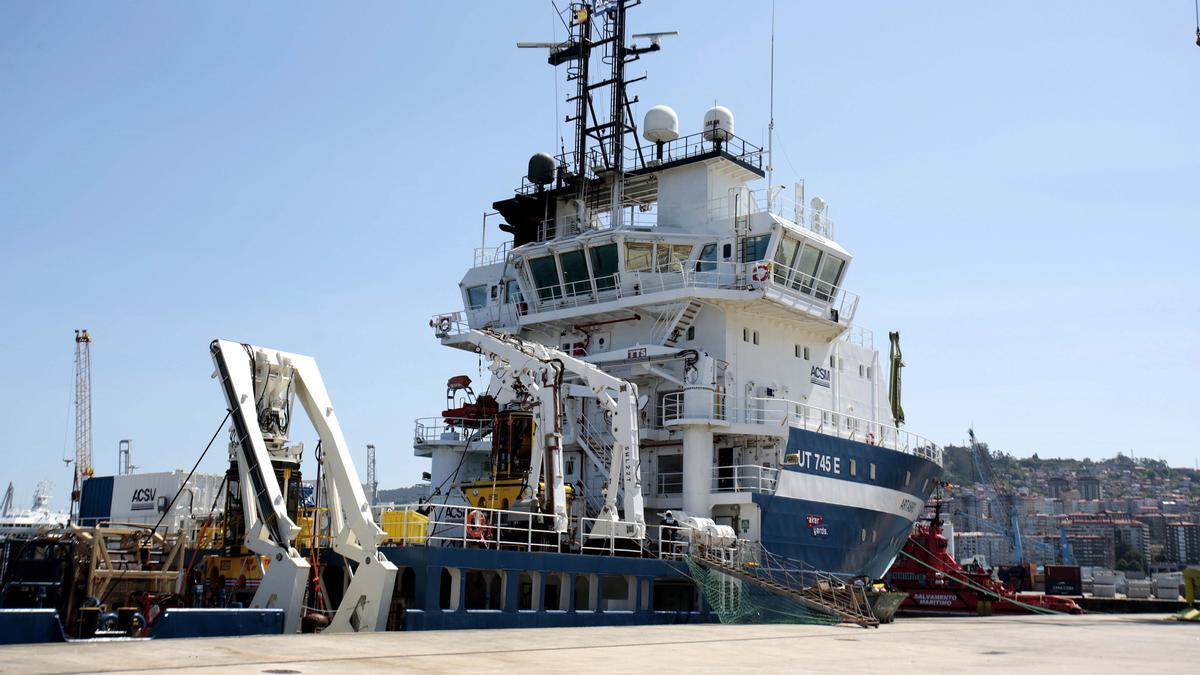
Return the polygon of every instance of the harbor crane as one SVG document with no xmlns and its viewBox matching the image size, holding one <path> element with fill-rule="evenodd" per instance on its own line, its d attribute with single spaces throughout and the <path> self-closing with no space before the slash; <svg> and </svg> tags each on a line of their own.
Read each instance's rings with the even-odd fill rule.
<svg viewBox="0 0 1200 675">
<path fill-rule="evenodd" d="M 214 340 L 209 347 L 232 419 L 230 453 L 236 461 L 245 525 L 245 546 L 251 551 L 271 559 L 250 607 L 284 609 L 286 633 L 295 633 L 299 628 L 310 565 L 292 544 L 301 530 L 289 514 L 287 504 L 297 502 L 300 444 L 288 446 L 293 400 L 297 397 L 320 439 L 332 548 L 344 558 L 353 575 L 326 632 L 365 632 L 385 629 L 397 568 L 379 552 L 378 545 L 385 535 L 372 518 L 370 506 L 316 362 L 310 357 L 224 340 Z"/>
<path fill-rule="evenodd" d="M 75 418 L 75 449 L 73 485 L 71 495 L 71 519 L 77 518 L 83 483 L 94 475 L 92 460 L 92 422 L 90 350 L 92 339 L 87 329 L 76 329 L 75 334 L 75 394 L 74 398 Z"/>
</svg>

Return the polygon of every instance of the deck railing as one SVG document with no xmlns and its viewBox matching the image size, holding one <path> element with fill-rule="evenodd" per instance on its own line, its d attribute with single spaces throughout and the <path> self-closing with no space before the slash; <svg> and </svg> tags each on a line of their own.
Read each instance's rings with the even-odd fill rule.
<svg viewBox="0 0 1200 675">
<path fill-rule="evenodd" d="M 529 301 L 528 313 L 546 312 L 591 305 L 625 298 L 647 296 L 682 289 L 708 289 L 742 291 L 762 291 L 777 294 L 777 299 L 815 315 L 844 324 L 852 322 L 860 296 L 812 276 L 765 260 L 740 263 L 716 262 L 696 262 L 676 263 L 666 267 L 623 271 L 603 277 L 549 285 L 536 289 Z"/>
<path fill-rule="evenodd" d="M 758 465 L 728 465 L 713 467 L 712 473 L 711 492 L 716 493 L 747 492 L 758 492 L 768 494 L 773 494 L 777 483 L 779 470 L 774 468 Z"/>
<path fill-rule="evenodd" d="M 891 425 L 825 409 L 786 399 L 759 397 L 734 397 L 725 392 L 711 389 L 693 389 L 663 394 L 659 420 L 664 426 L 684 420 L 716 420 L 731 423 L 755 424 L 774 428 L 782 433 L 790 426 L 878 446 L 885 449 L 917 455 L 942 465 L 942 449 L 927 438 Z M 693 392 L 693 398 L 687 399 L 688 392 Z"/>
<path fill-rule="evenodd" d="M 414 444 L 420 444 L 434 442 L 450 443 L 455 442 L 466 442 L 482 428 L 490 428 L 490 421 L 473 418 L 449 417 L 425 417 L 415 419 L 414 430 Z"/>
</svg>

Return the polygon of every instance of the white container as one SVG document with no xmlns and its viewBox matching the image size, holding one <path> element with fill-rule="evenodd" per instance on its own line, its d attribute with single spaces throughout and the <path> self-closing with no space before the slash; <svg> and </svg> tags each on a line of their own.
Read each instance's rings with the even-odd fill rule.
<svg viewBox="0 0 1200 675">
<path fill-rule="evenodd" d="M 1182 575 L 1177 573 L 1156 573 L 1153 578 L 1154 595 L 1156 598 L 1174 600 L 1178 599 L 1181 593 Z"/>
<path fill-rule="evenodd" d="M 1093 589 L 1093 596 L 1099 598 L 1116 598 L 1116 588 L 1115 584 L 1111 584 L 1095 583 Z"/>
<path fill-rule="evenodd" d="M 128 523 L 154 526 L 162 517 L 162 530 L 169 531 L 180 529 L 206 517 L 216 500 L 218 514 L 223 508 L 223 495 L 217 493 L 225 476 L 214 474 L 194 474 L 184 487 L 187 472 L 182 470 L 168 472 L 132 474 L 114 476 L 109 520 L 113 523 Z"/>
<path fill-rule="evenodd" d="M 1128 580 L 1126 594 L 1128 598 L 1145 599 L 1151 597 L 1151 582 L 1147 580 Z"/>
</svg>

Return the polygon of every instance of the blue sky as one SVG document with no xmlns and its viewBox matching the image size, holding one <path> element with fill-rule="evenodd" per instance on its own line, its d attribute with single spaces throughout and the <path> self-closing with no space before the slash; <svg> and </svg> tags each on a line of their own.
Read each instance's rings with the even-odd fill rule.
<svg viewBox="0 0 1200 675">
<path fill-rule="evenodd" d="M 438 346 L 425 325 L 430 315 L 459 305 L 456 285 L 480 239 L 480 214 L 517 185 L 530 153 L 553 148 L 555 75 L 540 52 L 514 49 L 515 41 L 563 37 L 547 2 L 501 3 L 159 3 L 9 2 L 0 6 L 0 372 L 1 483 L 14 480 L 24 501 L 40 478 L 56 481 L 56 504 L 64 507 L 71 480 L 60 458 L 69 453 L 73 328 L 93 332 L 95 465 L 99 474 L 116 472 L 118 439 L 133 438 L 135 463 L 148 471 L 190 467 L 225 411 L 206 346 L 218 336 L 316 355 L 361 468 L 364 443 L 376 443 L 383 486 L 409 485 L 426 466 L 411 456 L 412 419 L 440 411 L 447 375 L 479 372 L 476 359 Z M 845 284 L 864 298 L 857 319 L 880 337 L 900 329 L 906 354 L 905 406 L 911 428 L 944 443 L 960 441 L 971 423 L 992 446 L 1020 455 L 1109 456 L 1125 450 L 1191 466 L 1199 453 L 1194 431 L 1200 326 L 1200 203 L 1200 50 L 1195 45 L 1191 2 L 779 3 L 777 43 L 777 173 L 781 183 L 800 178 L 830 202 L 840 241 L 857 256 Z M 686 134 L 715 100 L 734 109 L 740 136 L 766 139 L 769 2 L 650 2 L 633 14 L 634 29 L 681 32 L 633 69 L 651 74 L 635 91 L 644 103 L 673 105 Z M 202 468 L 220 472 L 225 458 L 223 437 Z"/>
</svg>

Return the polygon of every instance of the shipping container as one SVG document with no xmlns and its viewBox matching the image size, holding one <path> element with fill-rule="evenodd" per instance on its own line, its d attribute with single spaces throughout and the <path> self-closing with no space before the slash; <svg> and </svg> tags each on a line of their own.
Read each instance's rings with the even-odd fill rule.
<svg viewBox="0 0 1200 675">
<path fill-rule="evenodd" d="M 94 525 L 100 522 L 122 523 L 153 526 L 161 521 L 162 528 L 167 531 L 191 527 L 192 523 L 202 521 L 213 507 L 218 514 L 223 507 L 222 475 L 196 473 L 188 481 L 186 471 L 179 470 L 170 472 L 131 474 L 93 478 L 85 483 L 84 498 L 93 500 L 86 512 L 81 501 L 81 524 Z"/>
<path fill-rule="evenodd" d="M 1083 594 L 1081 571 L 1078 566 L 1055 565 L 1046 565 L 1044 570 L 1045 580 L 1045 593 L 1053 595 L 1079 596 Z"/>
</svg>

